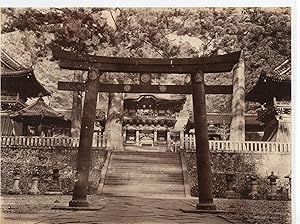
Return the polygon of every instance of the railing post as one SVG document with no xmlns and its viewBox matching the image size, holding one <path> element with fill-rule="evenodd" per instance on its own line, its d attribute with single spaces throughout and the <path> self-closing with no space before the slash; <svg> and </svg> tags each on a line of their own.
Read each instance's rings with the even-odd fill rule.
<svg viewBox="0 0 300 224">
<path fill-rule="evenodd" d="M 185 151 L 188 151 L 189 149 L 189 139 L 188 134 L 185 134 L 185 138 L 183 139 L 185 139 L 184 144 Z"/>
</svg>

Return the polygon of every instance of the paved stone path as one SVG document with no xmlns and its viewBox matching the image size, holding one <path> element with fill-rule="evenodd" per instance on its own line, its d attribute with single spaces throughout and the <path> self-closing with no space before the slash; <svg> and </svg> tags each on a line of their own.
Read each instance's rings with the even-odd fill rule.
<svg viewBox="0 0 300 224">
<path fill-rule="evenodd" d="M 59 199 L 59 203 L 54 204 L 53 202 L 58 196 L 35 196 L 35 198 L 27 199 L 29 196 L 23 195 L 25 196 L 14 196 L 2 197 L 2 210 L 4 211 L 2 214 L 1 223 L 10 224 L 39 224 L 43 223 L 54 224 L 89 223 L 94 224 L 102 223 L 105 224 L 122 223 L 126 224 L 137 223 L 147 224 L 154 223 L 164 223 L 171 224 L 184 223 L 215 224 L 242 223 L 242 222 L 224 219 L 227 215 L 205 214 L 200 214 L 184 213 L 179 210 L 181 208 L 188 209 L 192 209 L 192 200 L 166 199 L 157 199 L 125 197 L 103 197 L 105 198 L 96 197 L 88 198 L 92 206 L 104 206 L 102 210 L 98 211 L 73 211 L 51 210 L 49 208 L 54 205 L 67 205 L 67 202 L 72 198 L 69 196 L 60 196 Z M 21 206 L 22 202 L 28 207 L 18 211 L 18 206 Z M 16 202 L 20 202 L 21 198 L 25 199 L 19 204 Z M 37 205 L 34 207 L 33 199 Z M 16 214 L 22 212 L 24 214 Z"/>
</svg>

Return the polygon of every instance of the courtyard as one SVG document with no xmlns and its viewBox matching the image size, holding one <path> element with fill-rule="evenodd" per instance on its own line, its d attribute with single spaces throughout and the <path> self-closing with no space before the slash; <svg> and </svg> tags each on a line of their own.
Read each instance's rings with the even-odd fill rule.
<svg viewBox="0 0 300 224">
<path fill-rule="evenodd" d="M 2 205 L 2 212 L 1 223 L 9 224 L 22 223 L 30 224 L 45 223 L 61 224 L 64 223 L 162 223 L 212 223 L 217 224 L 236 223 L 265 223 L 263 224 L 287 223 L 291 223 L 291 214 L 290 216 L 291 205 L 290 201 L 245 200 L 233 199 L 214 199 L 218 209 L 226 212 L 215 214 L 203 213 L 199 214 L 182 212 L 181 209 L 193 209 L 197 201 L 197 198 L 187 199 L 159 199 L 126 197 L 111 197 L 89 196 L 88 199 L 92 206 L 101 210 L 95 211 L 86 211 L 56 210 L 50 208 L 61 206 L 66 206 L 71 199 L 71 195 L 55 196 L 51 196 L 41 195 L 37 196 L 23 195 L 5 195 L 1 197 Z"/>
</svg>

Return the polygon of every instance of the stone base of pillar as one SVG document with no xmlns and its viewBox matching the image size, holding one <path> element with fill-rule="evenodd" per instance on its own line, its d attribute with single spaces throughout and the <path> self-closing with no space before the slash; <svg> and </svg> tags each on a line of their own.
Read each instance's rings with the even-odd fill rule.
<svg viewBox="0 0 300 224">
<path fill-rule="evenodd" d="M 216 210 L 216 205 L 213 203 L 199 203 L 196 205 L 196 209 L 203 210 Z"/>
<path fill-rule="evenodd" d="M 229 190 L 225 192 L 225 198 L 230 199 L 234 199 L 238 198 L 238 196 L 233 190 Z"/>
<path fill-rule="evenodd" d="M 86 200 L 71 200 L 69 203 L 69 207 L 89 207 L 89 202 Z"/>
<path fill-rule="evenodd" d="M 40 193 L 40 191 L 38 190 L 29 190 L 28 194 L 31 195 L 39 195 Z"/>
<path fill-rule="evenodd" d="M 104 207 L 105 206 L 89 207 L 78 207 L 62 206 L 55 206 L 50 209 L 55 210 L 62 210 L 77 211 L 98 211 L 103 209 Z"/>
<path fill-rule="evenodd" d="M 21 190 L 19 189 L 10 189 L 8 193 L 9 194 L 13 195 L 22 194 Z"/>
</svg>

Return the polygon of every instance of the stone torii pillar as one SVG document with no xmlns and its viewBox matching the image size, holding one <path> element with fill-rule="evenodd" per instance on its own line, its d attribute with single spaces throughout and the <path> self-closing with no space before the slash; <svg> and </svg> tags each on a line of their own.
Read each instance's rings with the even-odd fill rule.
<svg viewBox="0 0 300 224">
<path fill-rule="evenodd" d="M 196 207 L 198 209 L 211 210 L 216 210 L 216 206 L 213 202 L 212 181 L 211 162 L 208 141 L 207 119 L 206 110 L 205 90 L 204 79 L 204 74 L 201 70 L 197 73 L 192 74 L 193 104 L 193 113 L 198 116 L 194 116 L 195 129 L 196 145 L 196 158 L 197 164 L 198 186 L 199 202 Z"/>
<path fill-rule="evenodd" d="M 73 196 L 71 201 L 69 203 L 69 207 L 88 207 L 89 205 L 88 201 L 86 200 L 88 187 L 88 180 L 89 172 L 91 164 L 91 149 L 93 138 L 94 126 L 96 114 L 96 108 L 98 91 L 99 81 L 99 77 L 98 70 L 89 70 L 88 78 L 85 84 L 86 86 L 86 92 L 84 102 L 83 112 L 81 125 L 79 146 L 78 153 L 77 165 L 76 169 L 77 171 L 76 176 L 76 180 L 74 184 Z"/>
<path fill-rule="evenodd" d="M 245 141 L 245 66 L 242 51 L 241 54 L 240 58 L 238 62 L 233 68 L 233 87 L 232 108 L 232 118 L 230 130 L 230 141 Z"/>
</svg>

